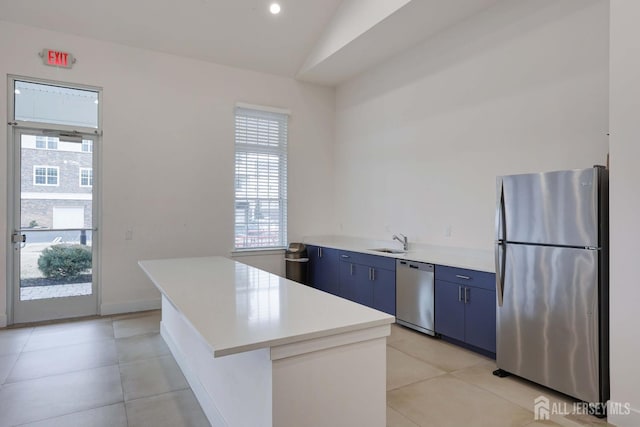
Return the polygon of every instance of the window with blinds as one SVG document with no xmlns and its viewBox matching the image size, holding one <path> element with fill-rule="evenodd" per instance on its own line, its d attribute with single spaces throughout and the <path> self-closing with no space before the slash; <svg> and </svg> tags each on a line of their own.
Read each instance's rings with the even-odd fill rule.
<svg viewBox="0 0 640 427">
<path fill-rule="evenodd" d="M 287 238 L 287 137 L 288 115 L 261 110 L 237 107 L 235 113 L 235 249 L 277 248 L 286 246 Z"/>
</svg>

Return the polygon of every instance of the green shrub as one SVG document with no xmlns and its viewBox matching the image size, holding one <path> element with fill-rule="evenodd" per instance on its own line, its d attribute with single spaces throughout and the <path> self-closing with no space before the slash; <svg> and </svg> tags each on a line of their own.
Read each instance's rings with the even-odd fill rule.
<svg viewBox="0 0 640 427">
<path fill-rule="evenodd" d="M 60 279 L 64 278 L 69 279 L 75 278 L 92 266 L 92 255 L 91 248 L 83 245 L 67 245 L 61 244 L 44 249 L 38 260 L 38 267 L 46 278 Z"/>
</svg>

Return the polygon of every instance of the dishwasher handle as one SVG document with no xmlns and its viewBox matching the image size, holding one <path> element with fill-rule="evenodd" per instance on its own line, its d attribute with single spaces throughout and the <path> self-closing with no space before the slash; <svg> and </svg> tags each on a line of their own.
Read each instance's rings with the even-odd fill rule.
<svg viewBox="0 0 640 427">
<path fill-rule="evenodd" d="M 397 260 L 396 265 L 397 268 L 407 269 L 408 268 L 416 270 L 424 271 L 434 273 L 434 265 L 426 263 L 409 261 L 401 260 Z"/>
</svg>

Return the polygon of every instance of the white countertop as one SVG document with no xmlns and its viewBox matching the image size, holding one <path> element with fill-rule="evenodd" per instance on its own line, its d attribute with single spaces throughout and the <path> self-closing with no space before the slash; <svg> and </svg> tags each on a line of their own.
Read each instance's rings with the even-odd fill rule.
<svg viewBox="0 0 640 427">
<path fill-rule="evenodd" d="M 211 347 L 215 357 L 286 344 L 393 323 L 395 318 L 387 314 L 349 301 L 244 264 L 221 257 L 204 257 L 139 261 L 139 265 L 160 291 L 187 319 Z"/>
<path fill-rule="evenodd" d="M 308 237 L 303 240 L 305 244 L 351 251 L 394 258 L 469 269 L 486 272 L 495 273 L 495 267 L 494 252 L 485 250 L 464 248 L 433 246 L 409 243 L 409 250 L 404 254 L 396 254 L 372 251 L 371 248 L 385 248 L 402 249 L 402 245 L 398 242 L 387 242 L 340 236 L 324 236 L 320 237 Z"/>
</svg>

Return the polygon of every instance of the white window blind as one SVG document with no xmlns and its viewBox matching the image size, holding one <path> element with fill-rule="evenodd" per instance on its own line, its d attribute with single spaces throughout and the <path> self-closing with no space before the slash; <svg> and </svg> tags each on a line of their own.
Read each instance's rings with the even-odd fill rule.
<svg viewBox="0 0 640 427">
<path fill-rule="evenodd" d="M 287 140 L 288 114 L 237 107 L 235 113 L 235 249 L 269 248 L 284 247 L 287 241 Z"/>
</svg>

